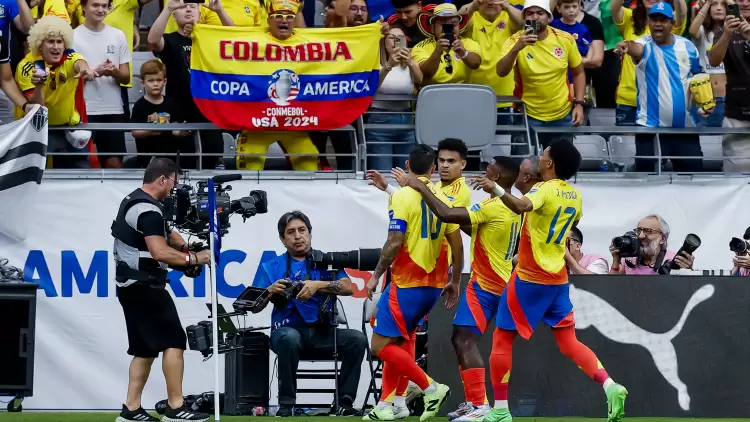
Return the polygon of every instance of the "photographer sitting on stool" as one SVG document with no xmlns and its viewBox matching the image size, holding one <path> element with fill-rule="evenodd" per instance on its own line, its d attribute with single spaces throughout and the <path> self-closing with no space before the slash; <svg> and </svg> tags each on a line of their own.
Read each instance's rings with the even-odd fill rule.
<svg viewBox="0 0 750 422">
<path fill-rule="evenodd" d="M 202 265 L 209 263 L 209 251 L 193 252 L 178 233 L 169 231 L 163 218 L 163 206 L 161 201 L 168 196 L 177 182 L 181 171 L 173 161 L 163 158 L 157 158 L 152 161 L 145 170 L 142 188 L 138 188 L 123 199 L 116 218 L 111 227 L 114 240 L 113 252 L 116 268 L 117 297 L 124 311 L 129 347 L 127 353 L 133 356 L 130 366 L 127 399 L 116 422 L 127 422 L 160 421 L 147 413 L 141 406 L 141 397 L 155 358 L 163 351 L 162 366 L 165 375 L 168 397 L 168 403 L 163 422 L 207 421 L 210 415 L 192 410 L 183 400 L 182 384 L 184 367 L 183 354 L 186 347 L 186 337 L 173 300 L 166 288 L 167 278 L 167 265 L 175 267 L 189 267 L 184 270 L 195 278 Z"/>
<path fill-rule="evenodd" d="M 336 296 L 351 296 L 353 292 L 351 281 L 343 270 L 339 271 L 333 281 L 327 272 L 312 268 L 311 253 L 311 224 L 309 218 L 299 210 L 283 214 L 278 223 L 278 231 L 280 239 L 286 248 L 287 252 L 261 265 L 253 287 L 267 288 L 270 295 L 252 310 L 254 314 L 262 311 L 270 301 L 273 305 L 270 348 L 278 355 L 279 407 L 276 417 L 291 417 L 296 400 L 296 374 L 300 356 L 332 359 L 334 351 L 334 330 L 336 330 L 337 350 L 341 366 L 338 383 L 338 409 L 334 402 L 330 415 L 351 416 L 358 413 L 353 407 L 359 383 L 361 366 L 367 347 L 367 339 L 361 331 L 334 328 L 335 319 L 328 312 L 336 302 Z M 287 298 L 290 289 L 297 292 L 296 296 Z M 325 306 L 326 298 L 330 298 L 329 306 Z"/>
</svg>

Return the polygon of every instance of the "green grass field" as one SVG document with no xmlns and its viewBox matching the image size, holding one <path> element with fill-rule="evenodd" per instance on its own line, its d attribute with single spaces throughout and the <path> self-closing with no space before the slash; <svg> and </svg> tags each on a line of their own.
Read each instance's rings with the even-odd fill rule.
<svg viewBox="0 0 750 422">
<path fill-rule="evenodd" d="M 66 413 L 44 412 L 23 412 L 19 413 L 0 413 L 0 422 L 113 422 L 117 415 L 116 413 Z M 750 422 L 750 419 L 717 419 L 695 418 L 626 418 L 626 422 L 666 422 L 670 421 L 687 422 Z M 286 419 L 277 419 L 270 417 L 255 417 L 241 416 L 237 417 L 223 416 L 220 421 L 234 422 L 251 420 L 256 421 L 263 420 L 270 421 L 274 420 L 279 421 L 285 420 L 297 422 L 307 422 L 332 420 L 321 416 L 297 417 Z M 514 418 L 514 422 L 585 422 L 604 421 L 605 418 L 520 418 Z M 358 417 L 350 418 L 335 418 L 350 421 L 362 420 Z M 437 422 L 447 421 L 447 418 L 437 418 L 431 419 Z M 419 421 L 418 416 L 406 419 L 408 421 Z"/>
</svg>

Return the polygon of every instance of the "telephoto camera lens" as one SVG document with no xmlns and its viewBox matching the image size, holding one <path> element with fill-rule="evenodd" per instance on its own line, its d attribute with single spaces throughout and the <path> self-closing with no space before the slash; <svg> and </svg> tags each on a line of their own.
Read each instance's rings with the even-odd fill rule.
<svg viewBox="0 0 750 422">
<path fill-rule="evenodd" d="M 748 245 L 746 241 L 735 237 L 733 237 L 729 243 L 729 247 L 731 251 L 738 255 L 747 252 L 748 248 Z"/>
</svg>

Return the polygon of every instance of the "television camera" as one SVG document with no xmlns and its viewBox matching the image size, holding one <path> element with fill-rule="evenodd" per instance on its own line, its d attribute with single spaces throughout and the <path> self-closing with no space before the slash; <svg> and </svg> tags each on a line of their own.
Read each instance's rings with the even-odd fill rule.
<svg viewBox="0 0 750 422">
<path fill-rule="evenodd" d="M 198 181 L 195 189 L 188 184 L 177 184 L 172 195 L 163 200 L 165 221 L 172 222 L 173 227 L 196 236 L 200 239 L 207 240 L 209 236 L 208 227 L 209 216 L 208 197 L 208 181 Z M 232 189 L 231 185 L 223 186 L 224 183 L 242 179 L 242 175 L 238 174 L 227 174 L 213 177 L 216 193 L 217 219 L 222 235 L 226 235 L 230 226 L 229 217 L 233 214 L 240 214 L 243 218 L 243 223 L 248 218 L 260 213 L 267 213 L 267 196 L 265 191 L 259 190 L 252 190 L 248 196 L 235 200 L 231 200 L 229 193 Z"/>
</svg>

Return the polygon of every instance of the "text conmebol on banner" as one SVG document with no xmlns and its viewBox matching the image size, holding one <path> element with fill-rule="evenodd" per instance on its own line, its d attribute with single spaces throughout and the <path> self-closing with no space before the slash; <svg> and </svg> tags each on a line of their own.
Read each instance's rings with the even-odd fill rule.
<svg viewBox="0 0 750 422">
<path fill-rule="evenodd" d="M 380 25 L 376 23 L 353 28 L 319 29 L 297 29 L 292 37 L 284 41 L 273 38 L 266 29 L 195 25 L 191 58 L 191 88 L 195 102 L 207 118 L 222 128 L 237 130 L 323 130 L 340 128 L 351 123 L 368 109 L 377 90 L 379 77 L 379 53 Z"/>
</svg>

